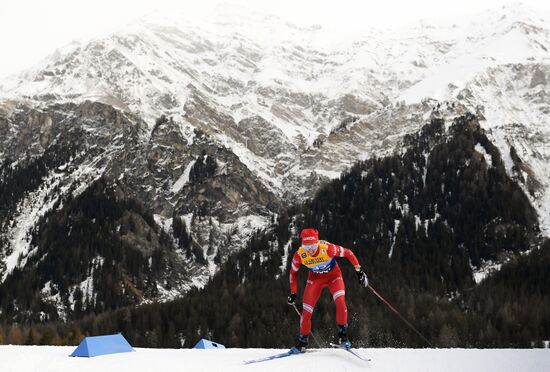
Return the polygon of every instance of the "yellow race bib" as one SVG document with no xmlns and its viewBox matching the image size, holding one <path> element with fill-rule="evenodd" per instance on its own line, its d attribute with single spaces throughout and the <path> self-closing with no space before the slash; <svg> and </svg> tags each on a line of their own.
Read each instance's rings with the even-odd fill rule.
<svg viewBox="0 0 550 372">
<path fill-rule="evenodd" d="M 315 273 L 319 274 L 328 273 L 333 269 L 336 264 L 336 260 L 328 255 L 328 247 L 325 242 L 319 241 L 319 252 L 317 256 L 310 256 L 302 245 L 298 250 L 298 253 L 300 257 L 302 264 Z"/>
</svg>

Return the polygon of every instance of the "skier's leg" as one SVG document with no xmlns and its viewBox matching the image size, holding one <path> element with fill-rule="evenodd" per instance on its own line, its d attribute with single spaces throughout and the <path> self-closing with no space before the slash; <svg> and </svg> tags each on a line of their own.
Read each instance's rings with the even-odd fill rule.
<svg viewBox="0 0 550 372">
<path fill-rule="evenodd" d="M 345 287 L 343 279 L 340 272 L 340 274 L 331 279 L 329 283 L 329 289 L 331 293 L 336 306 L 336 320 L 338 325 L 342 326 L 347 324 L 348 318 L 347 308 L 345 300 Z"/>
<path fill-rule="evenodd" d="M 347 349 L 351 348 L 351 344 L 347 336 L 348 320 L 347 308 L 345 300 L 345 285 L 340 271 L 329 283 L 329 289 L 333 297 L 336 307 L 336 318 L 338 330 L 338 339 L 341 346 Z"/>
<path fill-rule="evenodd" d="M 308 278 L 303 297 L 303 308 L 302 315 L 300 323 L 300 333 L 304 336 L 308 336 L 311 330 L 311 319 L 314 308 L 322 290 L 324 286 L 323 282 L 319 280 L 315 280 Z"/>
</svg>

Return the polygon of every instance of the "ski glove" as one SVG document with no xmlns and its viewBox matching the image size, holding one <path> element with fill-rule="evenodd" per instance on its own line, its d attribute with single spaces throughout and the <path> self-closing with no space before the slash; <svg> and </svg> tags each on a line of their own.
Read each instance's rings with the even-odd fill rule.
<svg viewBox="0 0 550 372">
<path fill-rule="evenodd" d="M 291 294 L 287 297 L 287 301 L 288 305 L 293 306 L 296 304 L 296 293 L 289 293 Z"/>
<path fill-rule="evenodd" d="M 361 284 L 366 287 L 368 287 L 368 279 L 366 273 L 361 269 L 363 268 L 358 268 L 356 271 L 357 276 L 360 283 Z"/>
</svg>

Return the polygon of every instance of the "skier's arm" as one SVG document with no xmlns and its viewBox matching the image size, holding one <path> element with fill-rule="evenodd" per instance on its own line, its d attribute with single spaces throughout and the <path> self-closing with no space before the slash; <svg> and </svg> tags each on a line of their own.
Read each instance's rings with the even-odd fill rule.
<svg viewBox="0 0 550 372">
<path fill-rule="evenodd" d="M 289 279 L 290 283 L 290 287 L 291 293 L 297 293 L 298 287 L 298 271 L 300 267 L 301 263 L 301 261 L 297 250 L 294 254 L 291 264 L 290 269 Z"/>
<path fill-rule="evenodd" d="M 353 265 L 356 270 L 360 269 L 361 267 L 357 258 L 353 252 L 349 249 L 335 244 L 330 243 L 326 243 L 328 244 L 328 250 L 327 252 L 330 257 L 343 257 L 347 258 L 349 262 Z"/>
<path fill-rule="evenodd" d="M 368 279 L 365 273 L 362 269 L 356 257 L 352 251 L 346 248 L 331 243 L 327 243 L 328 245 L 328 252 L 329 256 L 334 257 L 344 257 L 348 259 L 350 263 L 354 266 L 359 282 L 366 287 L 368 286 Z"/>
</svg>

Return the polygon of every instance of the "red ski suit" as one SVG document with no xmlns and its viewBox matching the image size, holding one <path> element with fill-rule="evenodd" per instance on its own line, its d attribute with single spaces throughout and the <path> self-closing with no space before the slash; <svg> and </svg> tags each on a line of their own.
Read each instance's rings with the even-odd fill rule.
<svg viewBox="0 0 550 372">
<path fill-rule="evenodd" d="M 309 255 L 302 246 L 294 254 L 290 270 L 290 288 L 292 293 L 296 293 L 298 288 L 297 278 L 299 269 L 302 264 L 310 269 L 303 297 L 303 308 L 300 326 L 300 333 L 303 335 L 309 335 L 311 328 L 311 319 L 314 308 L 323 288 L 328 287 L 331 293 L 336 306 L 336 321 L 338 325 L 343 325 L 347 324 L 347 309 L 345 301 L 345 286 L 340 269 L 335 259 L 337 257 L 346 257 L 354 267 L 358 267 L 359 263 L 356 257 L 352 251 L 346 248 L 321 240 L 315 254 Z"/>
</svg>

